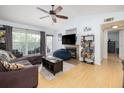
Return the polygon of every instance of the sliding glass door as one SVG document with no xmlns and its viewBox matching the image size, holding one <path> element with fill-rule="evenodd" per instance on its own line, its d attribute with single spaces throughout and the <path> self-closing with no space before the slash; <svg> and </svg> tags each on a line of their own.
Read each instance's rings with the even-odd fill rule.
<svg viewBox="0 0 124 93">
<path fill-rule="evenodd" d="M 33 54 L 41 52 L 40 51 L 40 35 L 38 34 L 28 33 L 27 36 L 27 48 L 28 54 Z"/>
<path fill-rule="evenodd" d="M 23 29 L 13 28 L 12 35 L 13 39 L 12 37 L 13 43 L 13 51 L 20 53 L 23 53 L 21 54 L 25 55 L 31 54 L 40 53 L 40 32 L 36 31 L 28 30 Z"/>
<path fill-rule="evenodd" d="M 26 34 L 25 34 L 25 30 L 23 30 L 23 31 L 21 30 L 21 31 L 19 29 L 13 29 L 13 32 L 12 32 L 12 42 L 13 44 L 12 44 L 12 47 L 13 47 L 13 52 L 16 54 L 17 53 L 23 54 L 23 55 L 26 54 Z M 22 32 L 21 32 L 22 31 Z"/>
<path fill-rule="evenodd" d="M 47 35 L 46 38 L 46 47 L 47 55 L 52 55 L 53 53 L 53 35 Z"/>
</svg>

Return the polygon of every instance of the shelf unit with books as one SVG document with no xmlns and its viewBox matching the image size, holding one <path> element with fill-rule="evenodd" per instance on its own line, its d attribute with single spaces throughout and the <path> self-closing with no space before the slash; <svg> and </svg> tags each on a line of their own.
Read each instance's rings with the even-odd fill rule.
<svg viewBox="0 0 124 93">
<path fill-rule="evenodd" d="M 81 49 L 81 56 L 83 60 L 81 61 L 88 63 L 94 64 L 94 58 L 95 60 L 94 51 L 95 47 L 94 42 L 94 35 L 88 35 L 84 36 L 81 36 L 81 47 L 80 45 Z"/>
</svg>

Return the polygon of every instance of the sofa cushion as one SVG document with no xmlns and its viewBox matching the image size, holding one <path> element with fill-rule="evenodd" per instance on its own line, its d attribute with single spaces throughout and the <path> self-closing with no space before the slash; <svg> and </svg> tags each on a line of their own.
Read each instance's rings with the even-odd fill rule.
<svg viewBox="0 0 124 93">
<path fill-rule="evenodd" d="M 42 60 L 42 55 L 40 54 L 29 54 L 29 55 L 18 58 L 14 59 L 13 62 L 15 62 L 23 60 L 28 60 L 32 65 L 41 64 Z"/>
<path fill-rule="evenodd" d="M 13 60 L 17 58 L 11 53 L 12 52 L 7 51 L 8 54 L 10 58 L 10 60 Z"/>
<path fill-rule="evenodd" d="M 6 69 L 1 62 L 1 59 L 0 62 L 0 72 L 6 72 L 7 70 Z"/>
<path fill-rule="evenodd" d="M 23 66 L 25 65 L 13 63 L 9 63 L 4 57 L 3 58 L 1 54 L 0 57 L 0 61 L 1 67 L 1 71 L 10 71 L 17 70 L 25 67 Z"/>
<path fill-rule="evenodd" d="M 32 65 L 28 60 L 22 60 L 20 61 L 15 62 L 13 63 L 21 64 L 25 66 Z"/>
<path fill-rule="evenodd" d="M 11 62 L 11 60 L 13 60 L 10 56 L 7 51 L 1 50 L 0 51 L 0 55 L 4 56 L 4 59 L 5 57 L 7 61 Z"/>
<path fill-rule="evenodd" d="M 18 70 L 25 67 L 23 66 L 25 65 L 13 63 L 9 63 L 5 61 L 3 62 L 1 62 L 8 72 L 9 71 Z"/>
<path fill-rule="evenodd" d="M 7 71 L 5 67 L 4 67 L 2 63 L 3 61 L 7 61 L 5 57 L 2 55 L 0 55 L 0 72 L 4 72 Z"/>
</svg>

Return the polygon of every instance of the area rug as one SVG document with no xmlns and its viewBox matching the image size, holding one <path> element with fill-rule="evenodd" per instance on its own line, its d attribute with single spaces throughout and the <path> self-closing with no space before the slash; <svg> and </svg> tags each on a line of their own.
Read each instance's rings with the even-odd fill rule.
<svg viewBox="0 0 124 93">
<path fill-rule="evenodd" d="M 74 67 L 75 67 L 75 65 L 65 62 L 63 62 L 63 71 L 56 73 L 55 77 L 51 72 L 48 71 L 48 70 L 41 66 L 39 68 L 40 73 L 44 76 L 44 78 L 48 80 L 52 80 L 56 78 L 57 78 L 57 76 L 61 75 L 66 72 L 70 70 Z"/>
</svg>

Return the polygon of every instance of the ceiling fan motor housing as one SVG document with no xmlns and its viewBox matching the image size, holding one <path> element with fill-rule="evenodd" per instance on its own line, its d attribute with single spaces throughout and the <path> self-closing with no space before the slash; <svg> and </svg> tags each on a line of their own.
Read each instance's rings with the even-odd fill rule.
<svg viewBox="0 0 124 93">
<path fill-rule="evenodd" d="M 56 15 L 56 14 L 52 9 L 49 13 L 52 15 Z"/>
</svg>

